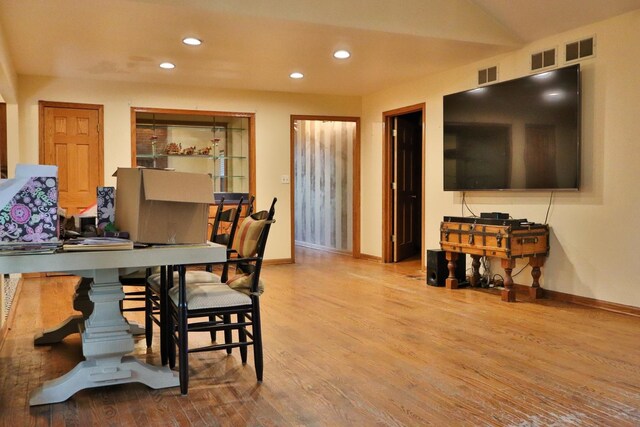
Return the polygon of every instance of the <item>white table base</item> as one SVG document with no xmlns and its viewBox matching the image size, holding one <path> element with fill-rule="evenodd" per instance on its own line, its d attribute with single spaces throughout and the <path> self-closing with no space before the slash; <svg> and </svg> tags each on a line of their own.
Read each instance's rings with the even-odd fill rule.
<svg viewBox="0 0 640 427">
<path fill-rule="evenodd" d="M 57 329 L 47 331 L 37 342 L 56 342 L 70 333 L 74 327 L 82 329 L 82 348 L 86 361 L 81 362 L 68 373 L 54 380 L 45 382 L 41 387 L 33 391 L 30 398 L 30 405 L 50 404 L 64 401 L 80 390 L 95 387 L 133 382 L 141 382 L 153 388 L 173 387 L 179 385 L 179 377 L 166 367 L 156 367 L 143 363 L 132 357 L 124 356 L 133 351 L 134 343 L 129 324 L 120 312 L 120 301 L 125 297 L 118 276 L 118 269 L 93 270 L 93 278 L 88 293 L 88 297 L 94 307 L 86 321 L 83 316 L 72 316 Z M 82 295 L 82 283 L 88 282 L 83 280 L 77 289 L 76 298 Z"/>
<path fill-rule="evenodd" d="M 82 316 L 72 316 L 56 328 L 48 330 L 36 339 L 36 344 L 48 344 L 58 342 L 71 333 L 77 332 L 81 327 L 82 349 L 86 360 L 81 362 L 71 371 L 59 378 L 46 382 L 39 388 L 33 391 L 30 398 L 30 405 L 40 405 L 60 402 L 66 400 L 79 390 L 108 385 L 140 382 L 152 388 L 174 387 L 180 384 L 178 374 L 165 367 L 152 366 L 125 354 L 133 352 L 134 344 L 131 327 L 120 311 L 120 302 L 125 297 L 119 279 L 120 269 L 136 269 L 161 265 L 184 264 L 197 264 L 226 261 L 226 247 L 216 244 L 209 244 L 205 246 L 173 246 L 121 251 L 112 251 L 0 256 L 0 273 L 23 273 L 49 271 L 53 272 L 60 271 L 69 272 L 91 280 L 83 279 L 74 296 L 74 308 L 82 312 Z"/>
<path fill-rule="evenodd" d="M 112 360 L 102 360 L 82 361 L 66 374 L 51 381 L 47 381 L 39 388 L 33 391 L 29 402 L 31 406 L 63 402 L 79 391 L 84 389 L 109 385 L 139 382 L 155 389 L 179 386 L 178 374 L 167 367 L 159 367 L 145 364 L 132 356 L 126 356 Z"/>
</svg>

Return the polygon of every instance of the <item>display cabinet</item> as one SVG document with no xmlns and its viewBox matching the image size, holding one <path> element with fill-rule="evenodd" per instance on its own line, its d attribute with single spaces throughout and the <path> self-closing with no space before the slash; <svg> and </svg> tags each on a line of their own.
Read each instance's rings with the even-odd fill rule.
<svg viewBox="0 0 640 427">
<path fill-rule="evenodd" d="M 216 112 L 193 110 L 174 110 L 143 108 L 132 108 L 132 165 L 137 166 L 174 169 L 178 171 L 210 174 L 216 194 L 242 195 L 255 194 L 254 172 L 254 153 L 255 117 L 253 113 Z"/>
</svg>

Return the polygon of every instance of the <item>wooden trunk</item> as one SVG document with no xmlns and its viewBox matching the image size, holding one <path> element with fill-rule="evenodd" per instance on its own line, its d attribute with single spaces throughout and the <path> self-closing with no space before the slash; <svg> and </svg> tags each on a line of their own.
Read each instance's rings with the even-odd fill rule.
<svg viewBox="0 0 640 427">
<path fill-rule="evenodd" d="M 549 253 L 548 224 L 534 224 L 523 226 L 505 221 L 505 225 L 487 224 L 480 223 L 481 219 L 476 222 L 455 222 L 445 221 L 441 222 L 440 235 L 440 243 L 443 250 L 450 252 L 455 252 L 506 259 L 540 256 L 545 256 Z"/>
</svg>

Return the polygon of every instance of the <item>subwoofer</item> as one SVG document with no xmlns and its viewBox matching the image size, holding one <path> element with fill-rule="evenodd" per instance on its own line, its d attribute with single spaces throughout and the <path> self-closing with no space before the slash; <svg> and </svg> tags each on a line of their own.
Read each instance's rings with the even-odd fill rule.
<svg viewBox="0 0 640 427">
<path fill-rule="evenodd" d="M 448 262 L 446 258 L 446 251 L 440 250 L 427 250 L 427 257 L 426 261 L 427 265 L 426 270 L 426 281 L 428 285 L 435 286 L 444 286 L 446 278 L 449 276 L 448 266 Z M 456 262 L 455 278 L 456 277 L 460 283 L 466 280 L 466 258 L 465 254 L 458 254 Z"/>
</svg>

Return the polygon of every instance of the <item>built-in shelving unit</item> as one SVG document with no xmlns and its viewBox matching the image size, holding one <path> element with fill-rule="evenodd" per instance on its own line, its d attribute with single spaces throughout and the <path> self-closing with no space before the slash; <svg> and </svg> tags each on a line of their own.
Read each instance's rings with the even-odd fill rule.
<svg viewBox="0 0 640 427">
<path fill-rule="evenodd" d="M 255 163 L 254 159 L 255 135 L 254 114 L 189 110 L 173 110 L 135 107 L 131 109 L 132 123 L 132 165 L 137 166 L 174 169 L 178 171 L 204 173 L 211 175 L 216 193 L 226 193 L 255 194 Z"/>
</svg>

